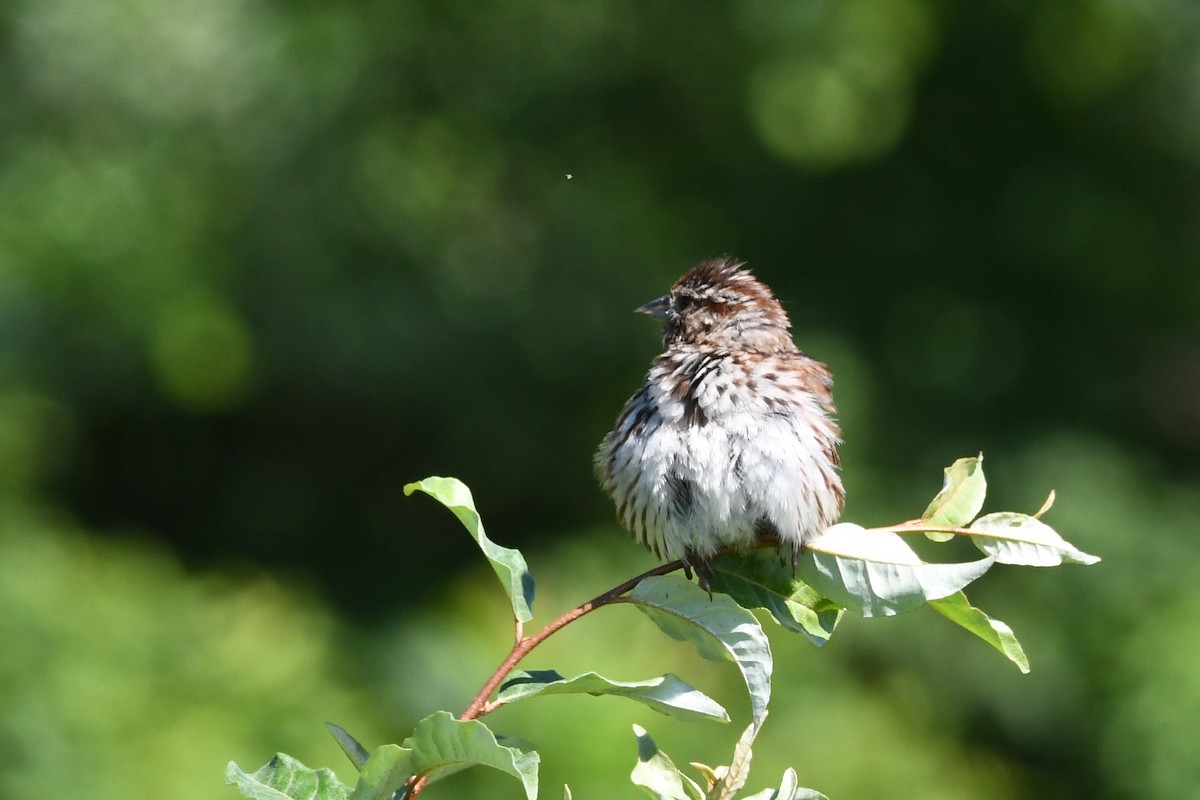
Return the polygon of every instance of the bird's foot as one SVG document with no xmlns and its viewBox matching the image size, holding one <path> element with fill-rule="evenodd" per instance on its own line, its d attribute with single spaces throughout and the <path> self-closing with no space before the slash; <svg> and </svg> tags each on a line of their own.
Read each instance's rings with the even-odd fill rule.
<svg viewBox="0 0 1200 800">
<path fill-rule="evenodd" d="M 779 555 L 779 561 L 781 568 L 786 568 L 790 564 L 793 580 L 797 575 L 800 555 L 802 551 L 802 545 L 797 544 L 789 545 L 781 544 L 778 551 Z"/>
<path fill-rule="evenodd" d="M 711 600 L 713 596 L 713 591 L 711 587 L 711 579 L 714 573 L 713 567 L 708 557 L 701 557 L 690 553 L 682 559 L 685 576 L 690 580 L 694 571 L 699 586 L 709 594 Z"/>
</svg>

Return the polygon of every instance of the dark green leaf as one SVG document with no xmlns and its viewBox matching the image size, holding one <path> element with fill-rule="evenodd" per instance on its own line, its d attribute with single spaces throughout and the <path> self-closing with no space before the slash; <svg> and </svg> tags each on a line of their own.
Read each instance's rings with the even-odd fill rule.
<svg viewBox="0 0 1200 800">
<path fill-rule="evenodd" d="M 448 508 L 463 524 L 489 560 L 511 601 L 515 618 L 526 623 L 533 617 L 531 609 L 534 597 L 534 580 L 520 551 L 496 545 L 485 534 L 480 516 L 475 508 L 472 495 L 466 485 L 454 478 L 431 477 L 420 481 L 406 485 L 403 490 L 407 496 L 418 490 L 426 493 Z"/>
<path fill-rule="evenodd" d="M 789 630 L 803 634 L 820 647 L 828 640 L 841 617 L 842 607 L 823 597 L 809 585 L 793 576 L 791 565 L 783 565 L 774 553 L 762 550 L 722 557 L 715 561 L 711 584 L 714 590 L 729 595 L 742 607 L 765 609 L 777 623 Z"/>
<path fill-rule="evenodd" d="M 341 727 L 333 723 L 326 723 L 326 727 L 357 770 L 361 772 L 369 757 L 369 752 L 353 737 Z"/>
<path fill-rule="evenodd" d="M 345 800 L 350 794 L 349 788 L 339 782 L 333 772 L 327 769 L 310 769 L 286 754 L 277 754 L 268 763 L 252 774 L 245 773 L 235 762 L 228 763 L 225 775 L 227 784 L 234 784 L 244 796 L 253 800 Z"/>
<path fill-rule="evenodd" d="M 545 671 L 517 672 L 501 687 L 497 697 L 497 703 L 507 703 L 543 694 L 580 694 L 621 696 L 640 702 L 661 713 L 681 719 L 706 719 L 727 722 L 729 717 L 725 709 L 713 700 L 670 673 L 650 680 L 631 682 L 614 681 L 591 672 L 567 679 L 552 670 Z"/>
</svg>

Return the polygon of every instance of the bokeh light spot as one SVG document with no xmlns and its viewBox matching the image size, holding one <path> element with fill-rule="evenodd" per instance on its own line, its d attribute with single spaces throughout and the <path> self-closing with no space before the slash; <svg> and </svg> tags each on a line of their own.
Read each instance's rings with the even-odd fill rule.
<svg viewBox="0 0 1200 800">
<path fill-rule="evenodd" d="M 47 397 L 26 391 L 0 392 L 0 490 L 26 489 L 35 485 L 66 458 L 72 424 L 71 415 L 63 405 Z"/>
<path fill-rule="evenodd" d="M 898 298 L 888 320 L 886 341 L 889 360 L 896 374 L 913 384 L 960 396 L 982 396 L 996 392 L 1009 385 L 1018 373 L 1023 361 L 1022 335 L 1016 325 L 1001 309 L 981 305 L 936 288 L 924 288 L 911 291 Z"/>
<path fill-rule="evenodd" d="M 217 304 L 191 301 L 166 307 L 155 330 L 152 346 L 156 377 L 161 389 L 173 402 L 190 411 L 207 412 L 224 410 L 235 406 L 246 394 L 251 377 L 252 351 L 251 337 L 243 321 L 233 312 Z"/>
<path fill-rule="evenodd" d="M 899 87 L 874 85 L 840 66 L 799 59 L 787 59 L 762 65 L 753 76 L 750 92 L 751 113 L 764 144 L 778 156 L 801 166 L 816 169 L 828 169 L 883 155 L 895 145 L 906 128 L 910 109 L 908 94 Z"/>
<path fill-rule="evenodd" d="M 1028 58 L 1033 74 L 1043 87 L 1069 102 L 1086 102 L 1096 99 L 1128 83 L 1152 63 L 1155 32 L 1148 4 L 1114 0 L 1088 0 L 1080 3 L 1049 3 L 1038 6 L 1029 46 Z"/>
</svg>

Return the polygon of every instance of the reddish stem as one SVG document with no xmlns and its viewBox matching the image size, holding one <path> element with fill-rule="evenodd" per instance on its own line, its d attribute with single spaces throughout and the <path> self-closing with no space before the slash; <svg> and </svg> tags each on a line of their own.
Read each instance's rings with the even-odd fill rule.
<svg viewBox="0 0 1200 800">
<path fill-rule="evenodd" d="M 516 627 L 516 641 L 509 654 L 484 685 L 459 718 L 463 721 L 473 720 L 493 710 L 498 706 L 488 701 L 492 694 L 515 667 L 529 652 L 563 627 L 597 608 L 620 601 L 621 596 L 632 590 L 643 580 L 650 577 L 667 574 L 683 567 L 682 561 L 673 561 L 656 567 L 624 582 L 567 612 L 533 635 L 526 637 L 521 636 L 522 626 L 519 620 Z M 414 777 L 409 784 L 406 800 L 415 800 L 425 787 L 428 776 Z"/>
<path fill-rule="evenodd" d="M 977 535 L 978 532 L 962 527 L 929 524 L 922 520 L 911 520 L 892 526 L 869 528 L 865 529 L 870 532 L 917 533 L 929 532 L 946 533 L 967 536 Z"/>
</svg>

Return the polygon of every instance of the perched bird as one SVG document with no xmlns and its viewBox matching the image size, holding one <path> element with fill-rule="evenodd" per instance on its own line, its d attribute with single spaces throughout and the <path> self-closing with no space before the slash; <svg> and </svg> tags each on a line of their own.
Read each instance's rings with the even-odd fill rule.
<svg viewBox="0 0 1200 800">
<path fill-rule="evenodd" d="M 683 560 L 689 578 L 693 567 L 707 589 L 711 556 L 726 548 L 745 549 L 773 541 L 794 566 L 804 543 L 836 520 L 845 506 L 837 453 L 841 432 L 834 418 L 830 370 L 794 345 L 787 314 L 769 289 L 736 260 L 726 257 L 701 262 L 676 281 L 667 294 L 636 309 L 663 322 L 663 352 L 654 359 L 642 386 L 626 403 L 612 431 L 604 438 L 594 459 L 598 479 L 615 502 L 620 523 L 660 559 Z"/>
</svg>

